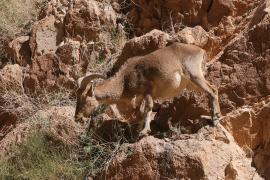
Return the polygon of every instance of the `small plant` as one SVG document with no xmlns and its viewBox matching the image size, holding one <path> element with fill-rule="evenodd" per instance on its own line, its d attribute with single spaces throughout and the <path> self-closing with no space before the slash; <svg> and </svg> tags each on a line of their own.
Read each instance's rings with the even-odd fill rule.
<svg viewBox="0 0 270 180">
<path fill-rule="evenodd" d="M 18 119 L 23 120 L 24 120 L 31 116 L 36 112 L 37 108 L 37 107 L 34 102 L 34 99 L 31 98 L 25 94 L 21 83 L 17 81 L 3 79 L 0 80 L 1 87 L 0 85 L 0 111 L 9 113 L 15 115 Z"/>
<path fill-rule="evenodd" d="M 44 89 L 44 92 L 43 92 L 35 98 L 39 105 L 48 106 L 62 106 L 75 105 L 75 101 L 76 101 L 74 96 L 74 92 L 72 90 L 64 88 L 65 87 L 59 86 L 57 90 L 53 91 L 46 91 L 46 89 Z"/>
<path fill-rule="evenodd" d="M 0 80 L 0 111 L 7 112 L 14 115 L 21 121 L 27 120 L 35 114 L 38 110 L 45 109 L 52 106 L 62 106 L 75 105 L 75 98 L 71 90 L 66 89 L 63 87 L 59 87 L 59 89 L 55 91 L 47 92 L 45 88 L 42 93 L 37 96 L 32 96 L 25 94 L 23 86 L 18 81 L 4 80 Z"/>
<path fill-rule="evenodd" d="M 116 142 L 107 142 L 102 139 L 101 139 L 93 134 L 89 135 L 83 135 L 82 134 L 81 139 L 83 146 L 81 156 L 85 161 L 90 162 L 91 162 L 91 166 L 88 166 L 88 176 L 95 176 L 103 170 L 105 170 L 108 166 L 114 155 L 120 147 L 121 143 L 120 140 Z"/>
<path fill-rule="evenodd" d="M 119 48 L 119 49 L 123 48 L 125 43 L 127 39 L 126 34 L 124 30 L 124 26 L 121 30 L 121 28 L 116 29 L 118 28 L 111 28 L 110 31 L 111 41 L 115 47 Z"/>
</svg>

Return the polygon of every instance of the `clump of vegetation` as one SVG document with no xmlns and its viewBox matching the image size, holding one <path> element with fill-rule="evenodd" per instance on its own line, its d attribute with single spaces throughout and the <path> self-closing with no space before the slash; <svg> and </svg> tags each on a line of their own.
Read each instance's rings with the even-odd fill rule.
<svg viewBox="0 0 270 180">
<path fill-rule="evenodd" d="M 18 146 L 14 146 L 11 150 L 11 154 L 6 158 L 0 159 L 0 179 L 83 179 L 84 177 L 96 175 L 108 166 L 110 161 L 120 146 L 120 142 L 105 142 L 92 136 L 84 135 L 80 137 L 82 143 L 80 147 L 70 147 L 61 142 L 56 138 L 44 131 L 37 131 L 30 135 L 24 144 Z"/>
<path fill-rule="evenodd" d="M 0 161 L 0 179 L 55 179 L 59 178 L 64 179 L 82 179 L 87 168 L 87 164 L 78 161 L 78 157 L 76 153 L 76 149 L 73 149 L 62 144 L 56 143 L 46 133 L 42 132 L 36 132 L 27 139 L 26 143 L 19 147 L 14 147 L 11 156 L 7 158 Z"/>
<path fill-rule="evenodd" d="M 83 135 L 81 136 L 82 148 L 81 158 L 86 162 L 88 162 L 87 172 L 87 176 L 91 177 L 98 175 L 101 171 L 106 169 L 114 155 L 120 147 L 121 143 L 122 144 L 120 139 L 116 142 L 107 142 L 100 138 L 100 137 L 96 136 L 93 134 L 89 135 Z"/>
<path fill-rule="evenodd" d="M 16 117 L 21 121 L 28 120 L 39 110 L 45 109 L 51 106 L 62 106 L 75 105 L 75 98 L 72 90 L 66 89 L 63 87 L 59 86 L 59 89 L 55 90 L 56 91 L 47 92 L 45 88 L 42 93 L 37 96 L 33 96 L 29 95 L 24 92 L 24 88 L 21 82 L 11 80 L 7 80 L 3 79 L 5 80 L 0 80 L 0 85 L 1 83 L 0 90 L 0 112 L 6 112 L 12 114 Z"/>
<path fill-rule="evenodd" d="M 121 25 L 120 24 L 118 28 L 111 28 L 110 31 L 111 41 L 116 47 L 120 49 L 124 47 L 125 43 L 127 40 L 127 35 L 125 31 L 124 32 L 124 27 Z"/>
<path fill-rule="evenodd" d="M 31 22 L 35 21 L 36 17 L 37 17 L 40 10 L 45 4 L 46 0 L 1 0 L 0 3 L 0 58 L 0 67 L 4 66 L 8 61 L 8 60 L 5 48 L 10 40 L 15 38 L 18 34 L 24 34 L 29 32 L 31 24 L 33 24 Z"/>
<path fill-rule="evenodd" d="M 37 107 L 34 102 L 33 99 L 28 96 L 24 93 L 23 85 L 19 82 L 13 79 L 8 79 L 2 78 L 4 79 L 0 79 L 0 85 L 1 83 L 0 92 L 0 112 L 7 112 L 7 113 L 15 115 L 15 117 L 19 118 L 19 119 L 23 120 L 27 118 L 35 113 L 37 109 Z"/>
<path fill-rule="evenodd" d="M 68 147 L 65 145 L 58 142 L 60 141 L 55 142 L 53 137 L 42 131 L 38 131 L 29 136 L 25 143 L 18 147 L 14 146 L 9 157 L 0 159 L 0 179 L 82 179 L 85 177 L 95 175 L 105 168 L 115 152 L 120 147 L 120 143 L 106 143 L 85 135 L 81 136 L 82 143 L 82 147 Z"/>
<path fill-rule="evenodd" d="M 1 15 L 0 24 L 0 33 L 12 38 L 14 38 L 16 34 L 22 31 L 29 23 L 33 18 L 37 17 L 38 11 L 39 13 L 39 8 L 40 4 L 44 2 L 44 0 L 1 0 L 0 3 L 0 17 Z"/>
</svg>

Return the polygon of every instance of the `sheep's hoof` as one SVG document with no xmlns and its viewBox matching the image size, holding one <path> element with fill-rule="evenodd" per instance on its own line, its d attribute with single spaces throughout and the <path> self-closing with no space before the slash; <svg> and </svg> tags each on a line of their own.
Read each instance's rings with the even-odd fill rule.
<svg viewBox="0 0 270 180">
<path fill-rule="evenodd" d="M 216 114 L 212 119 L 212 126 L 217 126 L 220 120 L 220 114 Z"/>
<path fill-rule="evenodd" d="M 211 126 L 216 127 L 218 125 L 219 121 L 220 120 L 214 120 L 213 122 L 212 120 Z"/>
<path fill-rule="evenodd" d="M 146 129 L 142 130 L 139 134 L 139 138 L 142 138 L 148 136 L 150 132 L 150 130 Z"/>
</svg>

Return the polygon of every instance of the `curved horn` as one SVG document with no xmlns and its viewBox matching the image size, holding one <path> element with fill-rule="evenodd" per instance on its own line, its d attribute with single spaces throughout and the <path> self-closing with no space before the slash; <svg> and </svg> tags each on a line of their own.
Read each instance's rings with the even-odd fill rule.
<svg viewBox="0 0 270 180">
<path fill-rule="evenodd" d="M 96 73 L 94 74 L 90 74 L 80 78 L 77 80 L 78 87 L 81 89 L 85 89 L 85 88 L 87 85 L 88 84 L 94 79 L 98 78 L 105 79 L 105 78 L 106 77 L 101 74 Z"/>
</svg>

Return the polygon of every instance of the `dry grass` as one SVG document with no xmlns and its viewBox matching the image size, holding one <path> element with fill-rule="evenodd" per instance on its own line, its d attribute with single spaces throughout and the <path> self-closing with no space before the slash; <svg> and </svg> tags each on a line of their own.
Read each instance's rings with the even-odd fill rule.
<svg viewBox="0 0 270 180">
<path fill-rule="evenodd" d="M 34 113 L 36 112 L 37 108 L 32 98 L 29 97 L 25 94 L 21 83 L 17 81 L 13 80 L 8 80 L 4 78 L 0 80 L 1 85 L 0 90 L 0 112 L 7 112 L 14 115 L 19 119 L 23 119 L 22 120 L 26 119 Z"/>
<path fill-rule="evenodd" d="M 37 17 L 37 13 L 39 12 L 39 8 L 37 7 L 45 0 L 1 0 L 0 3 L 0 17 L 1 15 L 0 22 L 0 33 L 9 37 L 14 38 L 17 33 L 21 33 L 23 29 L 27 28 L 28 25 L 29 27 L 29 23 Z"/>
<path fill-rule="evenodd" d="M 52 136 L 48 135 L 43 127 L 43 131 L 37 131 L 33 134 L 29 136 L 27 140 L 20 146 L 14 146 L 11 152 L 11 156 L 0 159 L 0 179 L 82 179 L 87 175 L 96 175 L 102 170 L 107 167 L 108 163 L 119 148 L 123 140 L 116 142 L 105 142 L 97 137 L 93 137 L 93 135 L 82 135 L 80 138 L 81 146 L 74 149 L 67 147 L 59 142 L 55 143 Z M 54 92 L 45 92 L 35 97 L 25 94 L 24 90 L 21 83 L 14 81 L 0 80 L 0 111 L 8 112 L 15 115 L 18 121 L 29 121 L 46 122 L 45 120 L 35 117 L 35 113 L 39 110 L 46 109 L 51 106 L 58 106 L 75 105 L 75 98 L 73 92 L 64 88 L 61 88 Z M 29 32 L 30 26 L 37 16 L 39 9 L 35 6 L 45 0 L 0 0 L 0 14 L 2 18 L 0 20 L 0 42 L 9 40 L 24 32 Z M 103 54 L 97 49 L 92 59 L 89 59 L 90 65 L 90 70 L 98 72 L 104 72 L 108 70 L 108 62 L 111 60 Z M 126 40 L 126 36 L 113 29 L 109 32 L 113 46 L 117 49 Z M 0 67 L 1 65 L 1 56 L 6 56 L 0 44 Z M 112 57 L 115 58 L 114 51 Z"/>
<path fill-rule="evenodd" d="M 107 142 L 102 139 L 99 138 L 101 137 L 96 136 L 93 134 L 89 134 L 87 135 L 82 135 L 81 138 L 82 145 L 80 154 L 82 160 L 87 162 L 91 165 L 87 167 L 87 176 L 91 177 L 96 176 L 103 171 L 107 169 L 112 159 L 115 155 L 123 142 L 123 138 L 122 140 L 120 136 L 117 142 Z"/>
<path fill-rule="evenodd" d="M 79 147 L 67 147 L 64 142 L 60 141 L 51 134 L 48 134 L 47 128 L 48 126 L 46 119 L 39 117 L 35 117 L 35 113 L 39 110 L 43 110 L 51 106 L 58 106 L 75 105 L 75 101 L 71 91 L 62 88 L 56 92 L 44 93 L 34 98 L 25 94 L 21 85 L 21 84 L 15 81 L 0 81 L 1 84 L 0 89 L 0 111 L 7 111 L 17 116 L 19 121 L 26 121 L 35 124 L 39 124 L 38 129 L 32 135 L 28 135 L 28 139 L 20 146 L 15 146 L 11 151 L 10 155 L 4 158 L 0 158 L 0 179 L 82 179 L 87 176 L 94 176 L 96 175 L 108 167 L 109 163 L 123 142 L 126 142 L 123 136 L 118 136 L 119 139 L 115 142 L 107 142 L 93 134 L 84 134 L 78 139 L 81 143 Z M 103 112 L 99 110 L 96 115 L 97 115 Z M 37 127 L 33 126 L 33 130 Z"/>
<path fill-rule="evenodd" d="M 2 158 L 0 161 L 0 179 L 81 179 L 85 176 L 86 170 L 89 165 L 84 162 L 80 162 L 78 159 L 77 150 L 59 143 L 59 141 L 56 145 L 51 136 L 45 132 L 34 132 L 22 146 L 18 147 L 14 147 L 12 150 L 12 155 L 6 158 Z"/>
<path fill-rule="evenodd" d="M 5 80 L 0 80 L 0 112 L 7 112 L 14 115 L 18 120 L 23 121 L 28 119 L 34 115 L 38 110 L 45 109 L 51 106 L 66 106 L 70 105 L 75 106 L 75 98 L 72 91 L 64 88 L 61 88 L 54 92 L 46 92 L 44 89 L 44 92 L 37 96 L 33 97 L 29 95 L 25 94 L 24 89 L 22 84 L 17 81 L 12 81 L 3 79 Z"/>
<path fill-rule="evenodd" d="M 45 92 L 36 97 L 30 97 L 29 95 L 25 94 L 21 84 L 16 81 L 10 81 L 4 78 L 0 79 L 0 111 L 5 111 L 14 114 L 18 117 L 18 121 L 26 121 L 34 124 L 38 124 L 38 126 L 33 126 L 33 129 L 38 128 L 38 130 L 34 130 L 32 135 L 27 134 L 28 138 L 21 146 L 15 145 L 10 151 L 9 156 L 0 159 L 0 179 L 82 179 L 86 176 L 91 175 L 96 175 L 102 170 L 107 167 L 108 163 L 116 152 L 120 145 L 120 141 L 116 142 L 106 142 L 92 135 L 82 135 L 80 138 L 81 145 L 74 147 L 67 147 L 65 143 L 48 133 L 48 125 L 46 119 L 34 116 L 38 110 L 43 110 L 51 106 L 60 106 L 75 105 L 75 99 L 72 94 L 72 91 L 62 88 L 55 92 Z"/>
<path fill-rule="evenodd" d="M 33 129 L 38 128 L 32 135 L 28 135 L 28 139 L 20 146 L 16 145 L 12 148 L 8 156 L 4 158 L 0 158 L 0 179 L 82 179 L 87 175 L 95 175 L 106 167 L 116 151 L 120 147 L 120 142 L 105 142 L 100 139 L 95 138 L 91 135 L 82 135 L 80 138 L 81 146 L 71 147 L 67 147 L 64 142 L 60 141 L 51 134 L 48 134 L 46 120 L 39 117 L 35 117 L 35 113 L 39 110 L 45 109 L 51 106 L 57 106 L 74 105 L 75 101 L 70 91 L 63 88 L 55 92 L 45 93 L 34 98 L 25 94 L 21 85 L 21 84 L 15 81 L 1 81 L 0 92 L 0 111 L 7 111 L 17 116 L 19 121 L 27 121 L 34 124 L 38 123 L 39 127 L 33 126 Z"/>
<path fill-rule="evenodd" d="M 47 132 L 43 130 L 39 130 L 30 135 L 26 141 L 20 146 L 16 146 L 14 145 L 10 152 L 9 156 L 0 158 L 0 179 L 81 179 L 98 175 L 102 171 L 106 170 L 109 164 L 121 145 L 120 140 L 117 142 L 105 142 L 97 137 L 93 138 L 93 135 L 83 135 L 80 137 L 81 143 L 80 147 L 67 146 L 63 143 Z"/>
</svg>

